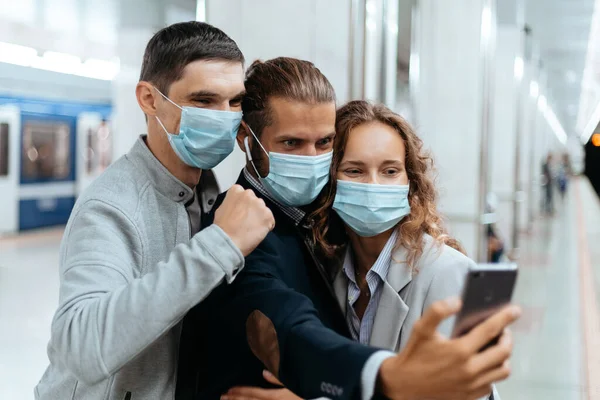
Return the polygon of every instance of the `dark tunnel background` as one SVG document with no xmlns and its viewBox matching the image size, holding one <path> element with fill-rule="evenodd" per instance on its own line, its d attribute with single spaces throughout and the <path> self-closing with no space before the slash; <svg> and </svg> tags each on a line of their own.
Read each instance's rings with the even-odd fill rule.
<svg viewBox="0 0 600 400">
<path fill-rule="evenodd" d="M 585 174 L 589 179 L 599 197 L 600 195 L 600 147 L 594 146 L 591 140 L 585 145 Z"/>
</svg>

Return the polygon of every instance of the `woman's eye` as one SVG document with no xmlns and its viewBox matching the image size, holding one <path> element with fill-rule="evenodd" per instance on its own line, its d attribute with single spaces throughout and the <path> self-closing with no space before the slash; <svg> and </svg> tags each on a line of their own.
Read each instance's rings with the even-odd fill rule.
<svg viewBox="0 0 600 400">
<path fill-rule="evenodd" d="M 387 171 L 386 169 L 386 174 L 389 175 L 393 175 L 397 173 L 399 171 L 395 169 L 388 169 Z"/>
<path fill-rule="evenodd" d="M 347 174 L 357 174 L 361 172 L 357 169 L 348 169 L 344 172 Z"/>
<path fill-rule="evenodd" d="M 283 142 L 286 147 L 294 147 L 296 145 L 296 141 L 294 140 L 286 140 Z"/>
</svg>

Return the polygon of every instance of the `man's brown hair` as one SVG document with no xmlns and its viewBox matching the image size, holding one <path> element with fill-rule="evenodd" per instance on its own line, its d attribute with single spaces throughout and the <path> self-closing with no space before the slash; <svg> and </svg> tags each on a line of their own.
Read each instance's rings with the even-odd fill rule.
<svg viewBox="0 0 600 400">
<path fill-rule="evenodd" d="M 312 62 L 286 57 L 279 57 L 264 62 L 260 60 L 254 61 L 247 70 L 245 84 L 246 92 L 242 104 L 242 110 L 244 114 L 244 119 L 256 135 L 260 137 L 262 130 L 273 122 L 273 117 L 268 100 L 276 97 L 288 100 L 298 101 L 310 104 L 317 104 L 331 102 L 335 102 L 335 92 L 331 84 L 318 68 Z"/>
</svg>

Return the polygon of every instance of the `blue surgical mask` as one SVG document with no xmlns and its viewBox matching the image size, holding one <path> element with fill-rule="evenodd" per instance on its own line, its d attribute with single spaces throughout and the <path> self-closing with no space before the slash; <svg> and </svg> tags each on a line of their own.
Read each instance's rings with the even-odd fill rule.
<svg viewBox="0 0 600 400">
<path fill-rule="evenodd" d="M 406 216 L 410 213 L 410 206 L 408 198 L 409 190 L 409 185 L 390 185 L 368 184 L 342 180 L 337 180 L 337 189 L 333 208 L 347 225 L 360 236 L 367 237 L 375 236 L 392 228 Z"/>
<path fill-rule="evenodd" d="M 237 112 L 214 110 L 192 107 L 181 107 L 175 103 L 157 89 L 156 89 L 164 98 L 181 110 L 181 117 L 179 134 L 170 134 L 157 116 L 156 118 L 168 137 L 169 143 L 179 158 L 186 164 L 192 167 L 203 169 L 212 169 L 227 157 L 233 151 L 236 137 L 242 118 L 242 112 Z"/>
<path fill-rule="evenodd" d="M 327 183 L 329 179 L 329 173 L 333 151 L 317 156 L 308 156 L 285 154 L 266 151 L 252 130 L 248 127 L 255 139 L 269 159 L 269 173 L 265 178 L 261 177 L 253 162 L 248 143 L 248 136 L 244 141 L 247 156 L 251 163 L 261 183 L 276 200 L 283 205 L 296 207 L 306 205 L 313 202 Z"/>
</svg>

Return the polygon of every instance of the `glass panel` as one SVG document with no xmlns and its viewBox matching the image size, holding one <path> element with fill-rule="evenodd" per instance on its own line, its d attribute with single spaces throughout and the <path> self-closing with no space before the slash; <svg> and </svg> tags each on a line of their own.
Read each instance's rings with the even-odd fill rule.
<svg viewBox="0 0 600 400">
<path fill-rule="evenodd" d="M 9 123 L 0 123 L 0 176 L 7 176 L 9 167 Z"/>
<path fill-rule="evenodd" d="M 96 129 L 89 128 L 87 134 L 86 148 L 84 156 L 86 161 L 86 166 L 87 174 L 98 174 L 105 170 L 110 164 L 112 156 L 112 140 L 110 126 L 103 120 Z"/>
<path fill-rule="evenodd" d="M 29 180 L 42 179 L 63 179 L 69 176 L 71 171 L 69 146 L 71 133 L 69 126 L 65 123 L 50 121 L 30 121 L 25 123 L 23 131 L 23 177 Z"/>
</svg>

